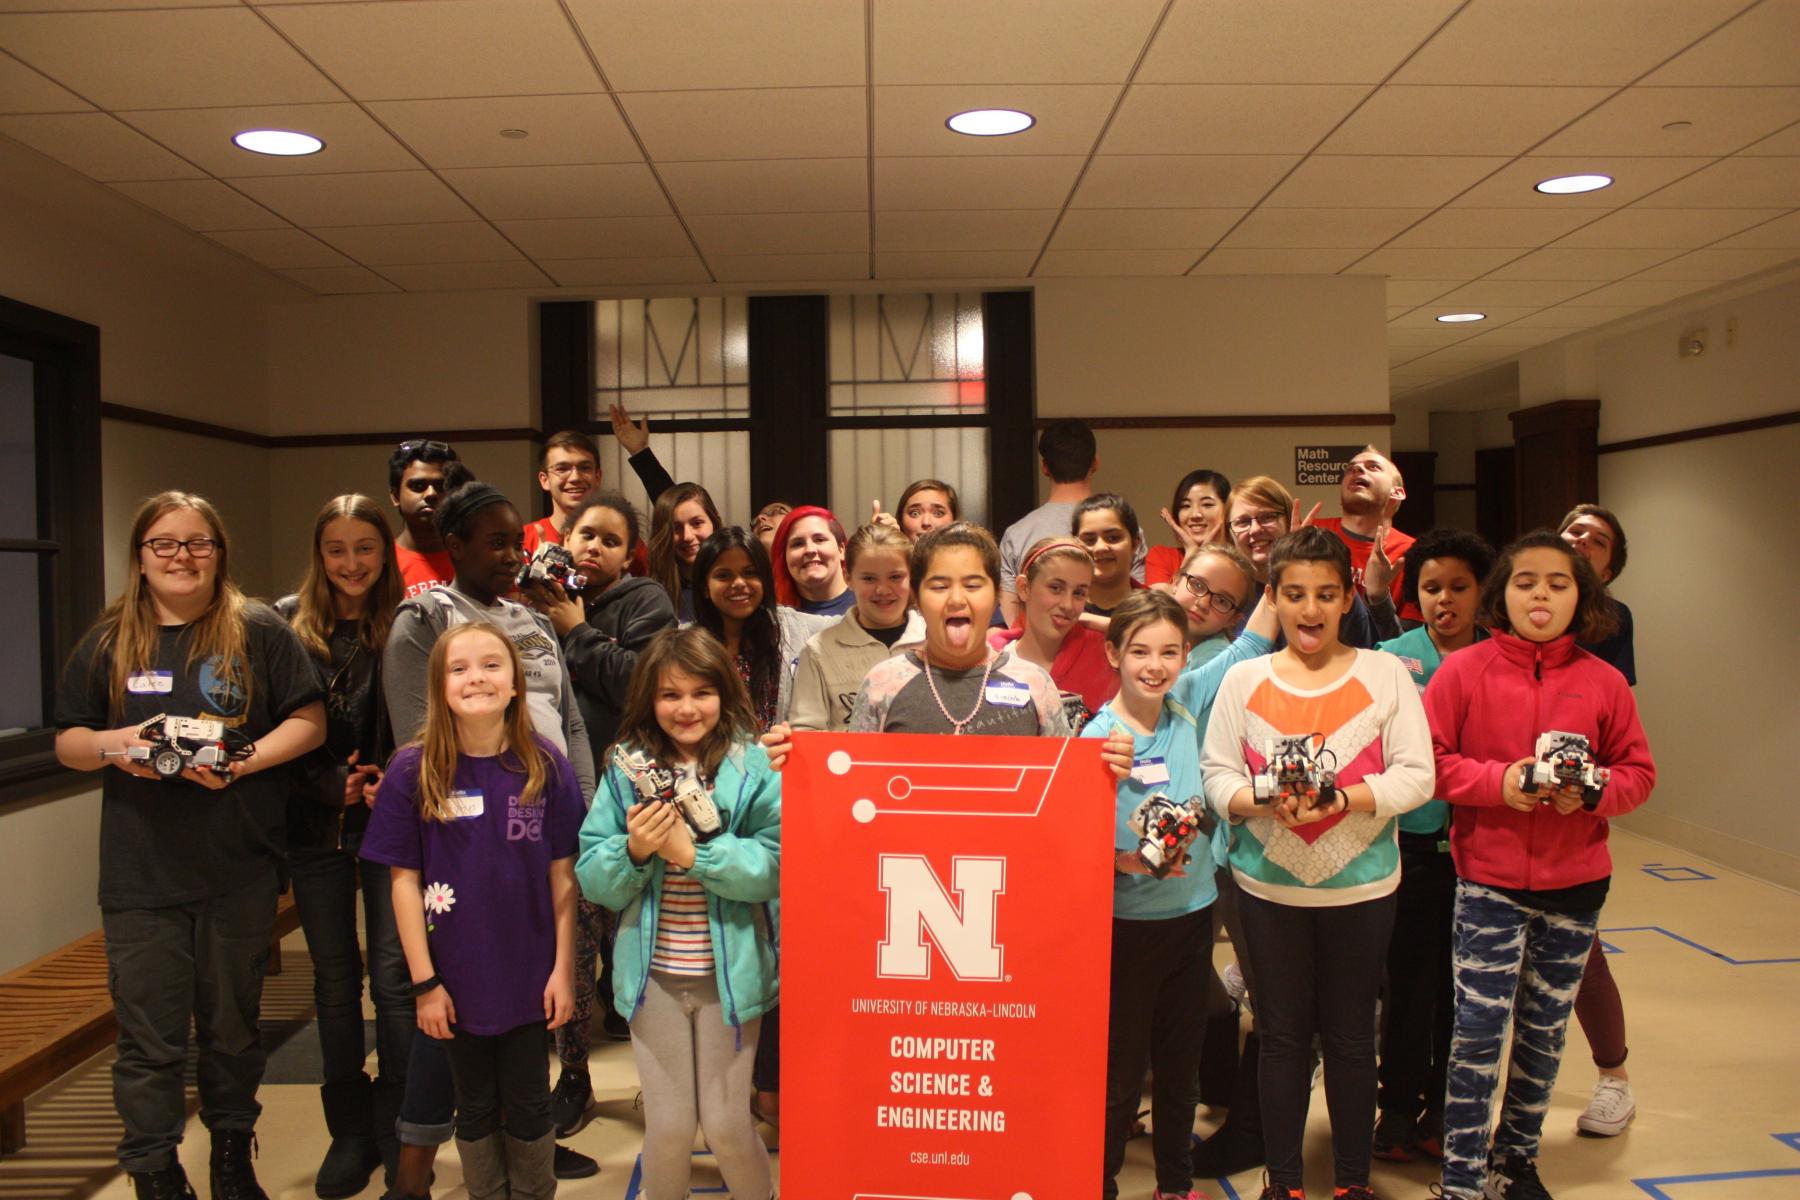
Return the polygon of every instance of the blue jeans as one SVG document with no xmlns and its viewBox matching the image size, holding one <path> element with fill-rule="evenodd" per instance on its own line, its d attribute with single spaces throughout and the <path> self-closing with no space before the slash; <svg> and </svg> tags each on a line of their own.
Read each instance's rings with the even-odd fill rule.
<svg viewBox="0 0 1800 1200">
<path fill-rule="evenodd" d="M 1491 1106 L 1510 1022 L 1513 1038 L 1499 1126 L 1492 1136 L 1492 1151 L 1534 1159 L 1565 1041 L 1567 1025 L 1597 927 L 1599 911 L 1570 916 L 1533 909 L 1492 889 L 1463 880 L 1458 883 L 1455 911 L 1453 961 L 1456 1003 L 1448 1075 L 1442 1184 L 1446 1196 L 1480 1196 L 1489 1159 Z"/>
</svg>

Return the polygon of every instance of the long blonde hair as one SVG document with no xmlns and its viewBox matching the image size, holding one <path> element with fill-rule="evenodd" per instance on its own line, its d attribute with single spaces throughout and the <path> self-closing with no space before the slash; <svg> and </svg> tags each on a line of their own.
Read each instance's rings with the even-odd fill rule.
<svg viewBox="0 0 1800 1200">
<path fill-rule="evenodd" d="M 239 690 L 247 713 L 252 692 L 252 673 L 246 657 L 245 610 L 248 600 L 230 577 L 227 532 L 217 509 L 201 495 L 172 490 L 145 499 L 134 517 L 130 532 L 125 590 L 100 614 L 95 626 L 101 631 L 96 658 L 110 656 L 110 704 L 113 714 L 121 713 L 130 676 L 154 668 L 161 630 L 141 563 L 142 543 L 149 528 L 165 514 L 178 509 L 191 509 L 207 523 L 213 537 L 215 570 L 213 596 L 205 612 L 193 624 L 187 669 L 212 659 L 218 680 Z"/>
<path fill-rule="evenodd" d="M 491 637 L 504 647 L 512 668 L 515 692 L 506 710 L 501 760 L 506 769 L 524 773 L 526 781 L 518 802 L 526 807 L 540 804 L 551 765 L 535 738 L 529 714 L 522 663 L 515 645 L 500 628 L 482 620 L 452 627 L 438 637 L 427 664 L 426 715 L 418 744 L 421 748 L 417 800 L 422 820 L 445 822 L 452 819 L 449 801 L 454 789 L 454 776 L 461 751 L 455 715 L 450 710 L 446 693 L 447 660 L 450 647 L 460 640 L 481 633 Z"/>
<path fill-rule="evenodd" d="M 308 570 L 297 592 L 298 605 L 291 625 L 306 649 L 321 661 L 330 661 L 330 639 L 336 619 L 331 584 L 326 570 L 320 544 L 327 526 L 336 519 L 353 519 L 375 528 L 383 545 L 381 576 L 367 594 L 364 610 L 359 620 L 359 640 L 365 649 L 380 653 L 404 592 L 392 532 L 381 509 L 368 496 L 345 493 L 327 502 L 316 517 Z"/>
</svg>

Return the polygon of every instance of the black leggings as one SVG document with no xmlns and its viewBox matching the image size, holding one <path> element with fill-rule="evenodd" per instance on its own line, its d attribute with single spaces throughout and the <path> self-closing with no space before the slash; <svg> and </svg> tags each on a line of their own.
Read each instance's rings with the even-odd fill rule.
<svg viewBox="0 0 1800 1200">
<path fill-rule="evenodd" d="M 1311 1046 L 1315 1033 L 1321 1040 L 1325 1064 L 1326 1099 L 1332 1126 L 1336 1187 L 1367 1186 L 1376 1106 L 1375 1009 L 1397 906 L 1395 894 L 1355 904 L 1303 908 L 1271 902 L 1239 889 L 1239 912 L 1258 987 L 1254 995 L 1260 1039 L 1259 1079 L 1269 1182 L 1284 1188 L 1303 1187 L 1302 1143 L 1311 1089 Z"/>
<path fill-rule="evenodd" d="M 498 1035 L 476 1035 L 457 1030 L 447 1049 L 456 1092 L 456 1134 L 465 1141 L 480 1141 L 501 1129 L 503 1111 L 506 1134 L 521 1141 L 535 1141 L 551 1131 L 548 1067 L 545 1051 L 546 1023 L 539 1019 Z"/>
</svg>

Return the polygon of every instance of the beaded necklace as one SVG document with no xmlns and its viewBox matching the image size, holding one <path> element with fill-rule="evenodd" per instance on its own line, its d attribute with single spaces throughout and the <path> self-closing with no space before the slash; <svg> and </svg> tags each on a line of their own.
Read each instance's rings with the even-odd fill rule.
<svg viewBox="0 0 1800 1200">
<path fill-rule="evenodd" d="M 936 685 L 926 647 L 921 646 L 919 650 L 920 661 L 924 668 L 930 692 L 941 713 L 951 726 L 953 735 L 959 735 L 976 718 L 985 699 L 987 684 L 994 664 L 1000 656 L 997 652 L 991 654 L 984 667 L 975 705 L 966 718 L 959 721 L 949 711 Z"/>
</svg>

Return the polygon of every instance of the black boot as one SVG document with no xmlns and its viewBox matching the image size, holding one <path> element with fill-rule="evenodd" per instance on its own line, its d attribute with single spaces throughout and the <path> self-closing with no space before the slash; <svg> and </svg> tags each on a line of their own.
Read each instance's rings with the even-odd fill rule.
<svg viewBox="0 0 1800 1200">
<path fill-rule="evenodd" d="M 212 1200 L 270 1200 L 256 1179 L 253 1166 L 255 1136 L 249 1131 L 216 1130 L 211 1132 L 210 1183 Z"/>
<path fill-rule="evenodd" d="M 1258 1036 L 1253 1032 L 1247 1036 L 1239 1062 L 1238 1077 L 1226 1121 L 1211 1137 L 1193 1146 L 1191 1157 L 1195 1175 L 1210 1178 L 1222 1178 L 1255 1168 L 1265 1163 L 1258 1077 Z"/>
<path fill-rule="evenodd" d="M 196 1193 L 189 1182 L 179 1161 L 158 1171 L 130 1172 L 129 1177 L 137 1200 L 197 1200 Z"/>
<path fill-rule="evenodd" d="M 396 1128 L 405 1085 L 380 1076 L 372 1084 L 373 1133 L 384 1171 L 384 1182 L 391 1185 L 397 1168 L 400 1145 Z"/>
<path fill-rule="evenodd" d="M 380 1161 L 375 1137 L 372 1084 L 366 1076 L 359 1075 L 354 1081 L 324 1084 L 321 1089 L 322 1103 L 331 1143 L 316 1175 L 315 1191 L 320 1200 L 344 1200 L 361 1192 Z"/>
</svg>

